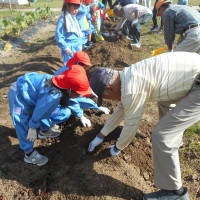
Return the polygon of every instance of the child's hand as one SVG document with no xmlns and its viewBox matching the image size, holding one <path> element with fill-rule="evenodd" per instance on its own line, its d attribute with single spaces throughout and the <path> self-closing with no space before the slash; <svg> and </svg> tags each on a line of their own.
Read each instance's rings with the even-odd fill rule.
<svg viewBox="0 0 200 200">
<path fill-rule="evenodd" d="M 68 55 L 72 55 L 73 54 L 71 50 L 67 50 L 64 52 Z"/>
</svg>

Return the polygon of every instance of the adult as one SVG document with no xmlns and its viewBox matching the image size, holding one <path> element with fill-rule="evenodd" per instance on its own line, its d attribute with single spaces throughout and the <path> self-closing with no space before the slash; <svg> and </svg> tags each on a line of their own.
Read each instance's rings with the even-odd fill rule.
<svg viewBox="0 0 200 200">
<path fill-rule="evenodd" d="M 134 4 L 130 4 L 128 5 L 123 7 L 119 5 L 115 6 L 113 9 L 114 14 L 119 17 L 121 17 L 121 19 L 119 23 L 117 25 L 114 32 L 117 33 L 123 26 L 123 33 L 127 35 L 127 37 L 130 41 L 130 43 L 131 47 L 135 47 L 140 48 L 141 44 L 140 43 L 140 37 L 141 29 L 142 25 L 143 25 L 152 19 L 152 11 L 148 8 L 140 5 Z"/>
<path fill-rule="evenodd" d="M 28 73 L 18 78 L 17 81 L 12 84 L 9 90 L 8 96 L 9 100 L 10 111 L 20 145 L 20 148 L 25 152 L 24 160 L 25 162 L 38 165 L 39 166 L 43 165 L 47 163 L 48 159 L 47 157 L 42 155 L 37 151 L 33 149 L 34 142 L 37 138 L 37 129 L 39 128 L 44 131 L 40 131 L 41 138 L 44 138 L 48 136 L 57 137 L 58 135 L 52 130 L 49 132 L 45 131 L 44 127 L 48 130 L 52 125 L 54 123 L 55 115 L 59 115 L 62 116 L 62 110 L 63 108 L 65 117 L 67 112 L 69 117 L 71 113 L 69 108 L 67 110 L 67 100 L 70 98 L 76 98 L 80 96 L 87 97 L 91 96 L 91 91 L 85 70 L 80 66 L 76 66 L 74 65 L 71 69 L 64 72 L 63 74 L 56 76 L 44 74 L 33 73 Z"/>
<path fill-rule="evenodd" d="M 73 57 L 74 53 L 77 51 L 82 51 L 82 40 L 83 34 L 80 28 L 80 26 L 77 20 L 76 15 L 78 12 L 81 3 L 80 0 L 65 0 L 62 9 L 62 13 L 59 19 L 58 20 L 56 29 L 55 33 L 55 37 L 58 45 L 61 50 L 61 54 L 63 59 L 63 63 L 65 67 L 68 60 Z"/>
<path fill-rule="evenodd" d="M 162 189 L 157 192 L 144 195 L 144 200 L 173 200 L 177 199 L 184 200 L 189 200 L 187 189 L 182 187 L 178 150 L 182 143 L 183 132 L 190 126 L 199 120 L 200 116 L 200 64 L 199 66 L 200 55 L 188 52 L 170 52 L 143 60 L 119 72 L 108 68 L 99 68 L 93 73 L 90 79 L 90 86 L 94 92 L 98 95 L 98 105 L 102 105 L 102 98 L 119 101 L 116 109 L 108 120 L 103 128 L 93 141 L 89 145 L 88 151 L 91 152 L 95 149 L 95 147 L 103 142 L 103 138 L 115 129 L 124 118 L 124 126 L 120 135 L 116 143 L 110 149 L 110 154 L 113 156 L 117 155 L 133 141 L 139 124 L 146 107 L 148 101 L 154 101 L 158 102 L 160 120 L 155 127 L 152 133 L 153 159 L 154 163 L 154 177 L 155 187 Z M 180 102 L 171 110 L 169 110 L 169 104 Z"/>
<path fill-rule="evenodd" d="M 200 14 L 195 8 L 183 5 L 172 5 L 170 0 L 158 0 L 157 4 L 156 5 L 157 12 L 157 16 L 162 16 L 163 23 L 164 27 L 164 34 L 165 42 L 168 47 L 168 51 L 172 51 L 175 39 L 175 34 L 180 34 L 180 37 L 178 41 L 177 45 L 174 51 L 180 51 L 195 52 L 200 53 Z"/>
</svg>

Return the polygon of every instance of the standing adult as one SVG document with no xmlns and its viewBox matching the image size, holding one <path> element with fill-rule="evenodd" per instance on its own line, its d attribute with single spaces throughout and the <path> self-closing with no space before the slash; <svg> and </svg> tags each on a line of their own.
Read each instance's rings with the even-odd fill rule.
<svg viewBox="0 0 200 200">
<path fill-rule="evenodd" d="M 183 5 L 172 5 L 170 0 L 158 0 L 157 4 L 156 5 L 157 12 L 157 16 L 162 16 L 163 23 L 164 27 L 164 33 L 165 43 L 166 43 L 168 47 L 168 51 L 172 51 L 175 39 L 175 34 L 180 34 L 180 38 L 179 39 L 178 44 L 174 51 L 180 51 L 195 52 L 200 53 L 200 15 L 198 11 L 192 7 L 187 6 Z"/>
<path fill-rule="evenodd" d="M 134 4 L 130 4 L 128 5 L 123 7 L 119 5 L 115 6 L 113 10 L 115 15 L 122 18 L 121 19 L 120 21 L 117 25 L 115 29 L 115 33 L 117 33 L 123 26 L 123 33 L 128 36 L 127 37 L 130 41 L 130 43 L 131 47 L 135 47 L 140 48 L 141 45 L 140 40 L 141 27 L 146 23 L 152 19 L 152 11 L 148 8 L 140 5 Z"/>
<path fill-rule="evenodd" d="M 157 192 L 144 195 L 144 200 L 173 200 L 177 199 L 184 200 L 189 200 L 187 189 L 182 186 L 178 151 L 182 143 L 182 137 L 185 130 L 190 126 L 199 120 L 200 116 L 200 64 L 199 66 L 200 55 L 195 53 L 183 52 L 170 52 L 146 59 L 130 66 L 119 72 L 109 68 L 100 68 L 94 71 L 90 79 L 90 86 L 94 92 L 98 95 L 98 105 L 102 105 L 102 98 L 119 101 L 116 109 L 108 120 L 103 128 L 93 141 L 89 145 L 88 152 L 94 151 L 95 147 L 102 143 L 105 137 L 115 129 L 121 122 L 124 118 L 124 126 L 120 135 L 116 143 L 110 149 L 110 155 L 116 156 L 133 141 L 139 124 L 148 102 L 153 101 L 158 102 L 160 120 L 154 128 L 152 135 L 153 158 L 154 164 L 154 177 L 155 187 L 162 189 Z M 169 110 L 169 105 L 175 102 L 180 102 L 171 110 Z"/>
</svg>

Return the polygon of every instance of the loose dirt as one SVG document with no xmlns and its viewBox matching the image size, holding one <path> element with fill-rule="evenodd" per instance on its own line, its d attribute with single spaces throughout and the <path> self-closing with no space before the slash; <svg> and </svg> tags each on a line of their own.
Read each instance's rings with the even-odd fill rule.
<svg viewBox="0 0 200 200">
<path fill-rule="evenodd" d="M 108 147 L 116 142 L 123 126 L 123 123 L 113 131 L 97 149 L 94 154 L 87 155 L 86 150 L 89 143 L 99 132 L 107 120 L 109 115 L 102 114 L 98 113 L 94 110 L 85 110 L 85 115 L 92 121 L 92 127 L 88 128 L 82 127 L 80 120 L 71 115 L 68 121 L 60 125 L 62 132 L 59 138 L 53 139 L 37 140 L 34 147 L 42 154 L 47 156 L 49 160 L 45 166 L 40 167 L 25 163 L 23 160 L 24 155 L 18 144 L 19 144 L 9 112 L 8 99 L 8 88 L 17 78 L 25 73 L 33 72 L 53 74 L 58 68 L 62 67 L 62 58 L 54 37 L 50 32 L 54 32 L 55 24 L 41 29 L 32 39 L 30 44 L 25 44 L 18 48 L 5 53 L 1 50 L 0 69 L 0 76 L 1 80 L 0 85 L 0 161 L 0 200 L 21 199 L 49 199 L 96 200 L 101 199 L 109 200 L 118 199 L 141 200 L 144 193 L 155 191 L 156 189 L 153 184 L 153 173 L 151 134 L 152 130 L 158 119 L 158 113 L 156 104 L 149 103 L 133 142 L 116 157 L 110 157 Z M 90 55 L 92 63 L 97 66 L 108 66 L 120 70 L 142 59 L 140 56 L 134 54 L 134 51 L 144 52 L 146 47 L 130 50 L 129 43 L 124 37 L 117 37 L 115 38 L 105 38 L 105 41 L 97 42 L 94 47 L 85 51 Z M 184 185 L 189 187 L 190 196 L 192 200 L 196 199 L 196 192 L 193 183 L 184 181 Z M 104 106 L 108 107 L 112 113 L 116 106 L 116 102 L 104 101 Z M 106 21 L 105 25 L 109 31 L 111 27 L 111 23 Z M 39 42 L 36 38 L 40 38 Z"/>
</svg>

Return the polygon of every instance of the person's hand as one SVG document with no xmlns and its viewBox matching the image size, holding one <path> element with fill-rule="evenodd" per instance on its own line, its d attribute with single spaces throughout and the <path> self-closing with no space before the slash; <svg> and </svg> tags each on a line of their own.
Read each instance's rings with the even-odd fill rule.
<svg viewBox="0 0 200 200">
<path fill-rule="evenodd" d="M 91 127 L 91 121 L 85 117 L 83 116 L 79 118 L 81 119 L 80 120 L 84 127 L 89 126 L 87 127 Z"/>
<path fill-rule="evenodd" d="M 118 155 L 121 151 L 116 151 L 115 149 L 115 145 L 113 145 L 109 147 L 110 149 L 110 153 L 113 157 L 114 156 Z"/>
<path fill-rule="evenodd" d="M 99 145 L 103 142 L 104 138 L 100 138 L 99 136 L 96 136 L 94 140 L 91 142 L 90 143 L 88 148 L 88 152 L 90 152 L 94 151 L 95 147 Z"/>
<path fill-rule="evenodd" d="M 104 13 L 108 13 L 106 12 L 110 11 L 110 7 L 106 9 L 105 8 Z"/>
<path fill-rule="evenodd" d="M 110 112 L 110 110 L 106 107 L 101 107 L 103 106 L 99 107 L 99 110 L 97 111 L 102 112 L 105 114 L 109 114 Z"/>
<path fill-rule="evenodd" d="M 26 139 L 30 141 L 30 142 L 34 142 L 37 138 L 37 134 L 36 129 L 29 128 L 28 133 L 28 135 Z"/>
<path fill-rule="evenodd" d="M 134 24 L 137 23 L 138 19 L 134 19 L 131 23 L 132 28 Z"/>
<path fill-rule="evenodd" d="M 64 51 L 66 52 L 65 53 L 68 55 L 72 55 L 73 54 L 71 50 L 69 49 Z"/>
</svg>

